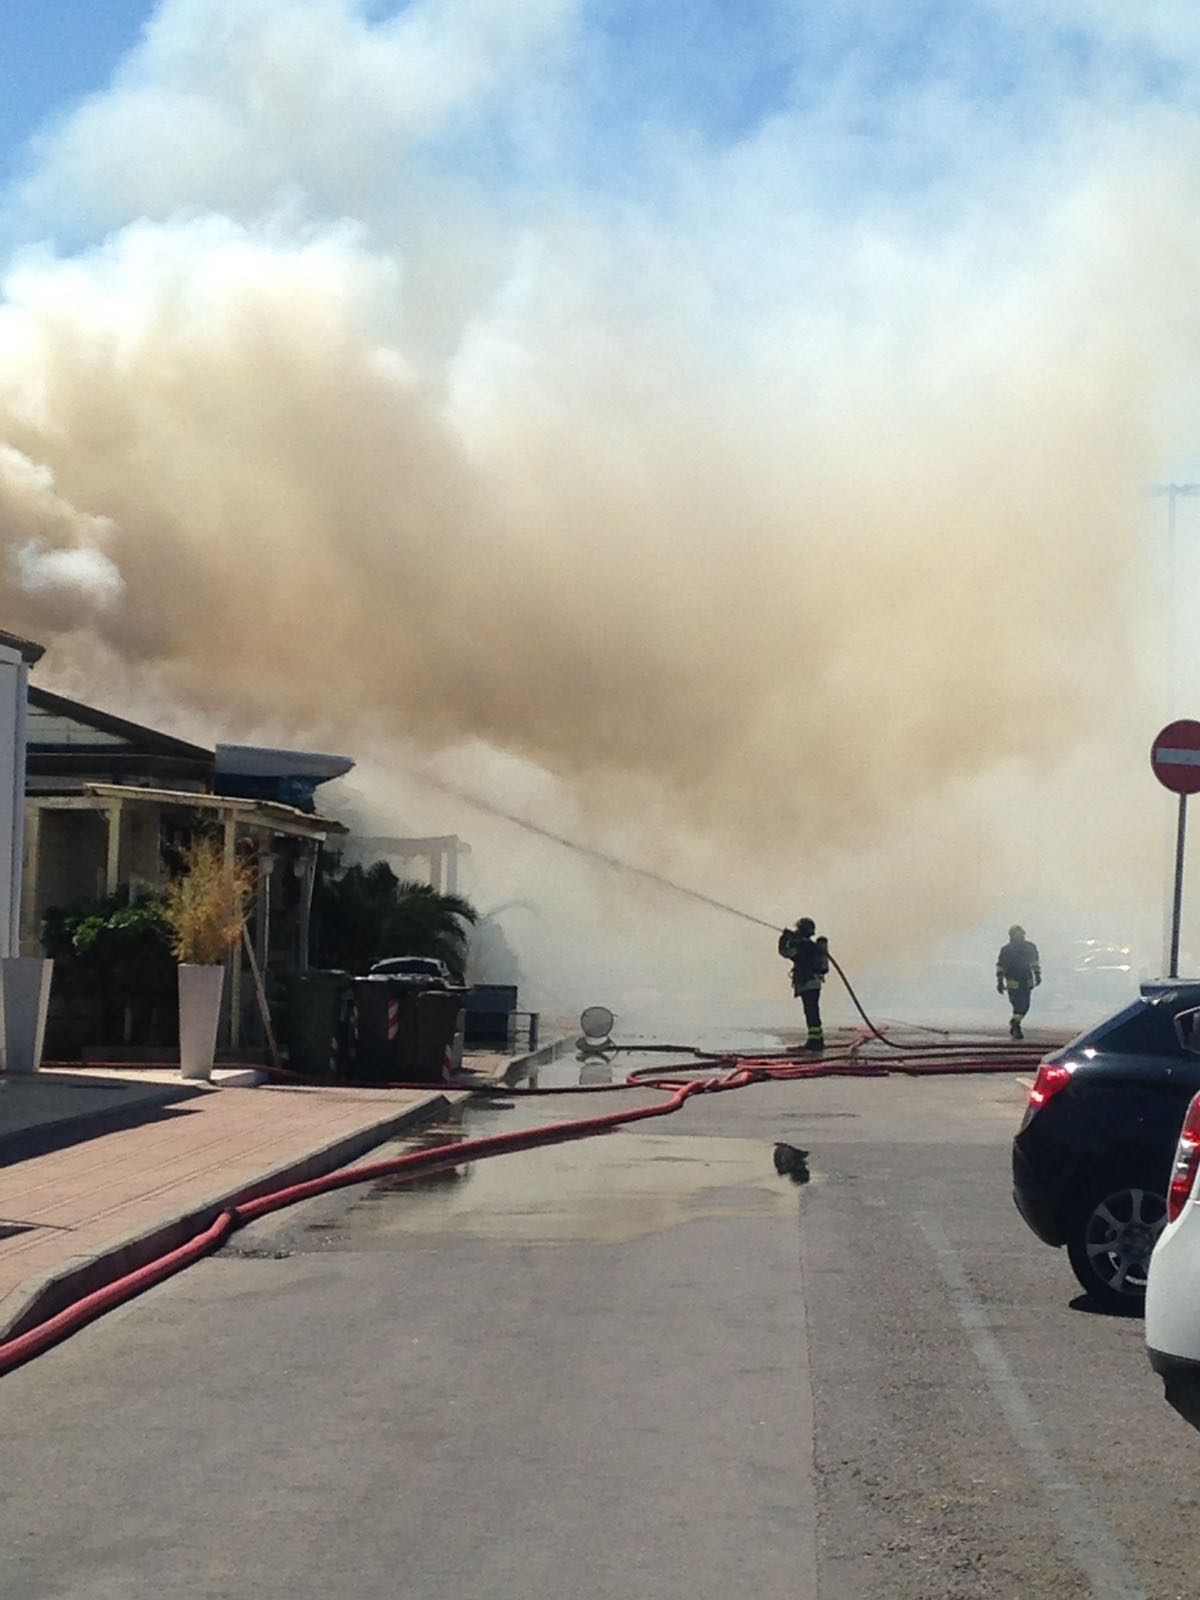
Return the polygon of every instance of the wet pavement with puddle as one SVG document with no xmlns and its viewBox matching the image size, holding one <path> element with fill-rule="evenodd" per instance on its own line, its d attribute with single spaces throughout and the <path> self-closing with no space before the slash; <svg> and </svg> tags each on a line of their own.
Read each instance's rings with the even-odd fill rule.
<svg viewBox="0 0 1200 1600">
<path fill-rule="evenodd" d="M 394 1249 L 414 1235 L 455 1235 L 518 1241 L 619 1243 L 706 1218 L 775 1216 L 795 1211 L 795 1188 L 775 1172 L 770 1141 L 698 1129 L 695 1102 L 671 1119 L 461 1166 L 421 1178 L 388 1177 L 314 1201 L 246 1231 L 230 1244 L 229 1253 L 246 1255 Z M 637 1087 L 628 1092 L 541 1098 L 483 1097 L 421 1132 L 370 1152 L 369 1162 L 528 1126 L 543 1125 L 654 1101 L 663 1091 Z M 674 1073 L 686 1058 L 625 1050 L 610 1058 L 565 1056 L 538 1070 L 528 1082 L 542 1088 L 619 1084 L 633 1070 L 657 1066 Z M 739 1038 L 728 1047 L 752 1048 Z M 711 1070 L 700 1062 L 697 1076 Z"/>
</svg>

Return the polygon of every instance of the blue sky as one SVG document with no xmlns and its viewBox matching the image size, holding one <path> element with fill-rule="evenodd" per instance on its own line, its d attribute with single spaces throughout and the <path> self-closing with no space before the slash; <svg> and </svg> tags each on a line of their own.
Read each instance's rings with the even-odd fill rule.
<svg viewBox="0 0 1200 1600">
<path fill-rule="evenodd" d="M 934 92 L 963 109 L 975 133 L 1003 124 L 1002 155 L 1024 140 L 1051 138 L 1065 101 L 1174 99 L 1182 90 L 1179 61 L 1150 23 L 1115 29 L 1095 10 L 1063 0 L 1043 13 L 989 0 L 849 0 L 834 6 L 798 0 L 584 0 L 575 56 L 566 74 L 572 116 L 585 147 L 576 151 L 582 178 L 591 183 L 605 170 L 618 177 L 648 134 L 665 130 L 715 145 L 736 144 L 777 114 L 806 110 L 834 97 L 839 84 L 848 85 L 861 116 L 856 125 L 835 130 L 842 143 L 858 148 L 861 160 L 833 172 L 836 186 L 848 176 L 870 189 L 872 172 L 920 185 L 930 170 L 917 127 L 900 119 L 907 149 L 896 151 L 896 109 Z M 105 84 L 157 8 L 155 0 L 6 0 L 0 100 L 0 185 L 29 163 L 28 138 Z M 383 18 L 405 8 L 388 0 L 371 0 L 358 8 L 367 17 Z M 485 171 L 488 164 L 485 136 L 476 153 Z M 1173 9 L 1151 0 L 1146 15 Z"/>
<path fill-rule="evenodd" d="M 736 139 L 790 99 L 796 52 L 803 30 L 775 0 L 746 0 L 734 7 L 725 0 L 607 0 L 589 9 L 587 59 L 580 72 L 597 119 L 621 141 L 617 126 L 635 104 L 655 123 L 700 126 L 717 138 Z M 158 7 L 157 0 L 7 0 L 0 91 L 0 184 L 18 175 L 28 154 L 28 140 L 87 95 L 102 89 Z M 381 2 L 360 7 L 367 16 L 384 17 L 404 7 Z"/>
<path fill-rule="evenodd" d="M 145 20 L 155 8 L 148 0 L 5 0 L 0 65 L 0 182 L 11 176 L 19 165 L 24 144 L 46 120 L 65 112 L 76 99 L 105 86 L 118 59 L 135 43 Z"/>
</svg>

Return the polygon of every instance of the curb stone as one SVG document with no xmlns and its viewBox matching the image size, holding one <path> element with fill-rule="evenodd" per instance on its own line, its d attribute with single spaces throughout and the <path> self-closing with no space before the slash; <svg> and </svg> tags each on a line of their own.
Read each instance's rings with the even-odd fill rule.
<svg viewBox="0 0 1200 1600">
<path fill-rule="evenodd" d="M 575 1042 L 574 1038 L 562 1037 L 530 1054 L 516 1058 L 508 1066 L 501 1081 L 507 1084 L 515 1084 L 532 1069 L 538 1066 L 548 1064 L 574 1048 Z"/>
<path fill-rule="evenodd" d="M 0 1300 L 0 1342 L 18 1336 L 52 1317 L 66 1307 L 180 1246 L 212 1223 L 223 1210 L 267 1192 L 331 1173 L 353 1162 L 368 1151 L 405 1130 L 433 1120 L 467 1098 L 466 1094 L 434 1092 L 421 1102 L 334 1141 L 320 1144 L 235 1188 L 219 1192 L 179 1213 L 114 1241 L 95 1252 L 71 1258 L 52 1271 L 29 1279 Z"/>
<path fill-rule="evenodd" d="M 222 1191 L 180 1213 L 113 1242 L 92 1253 L 70 1258 L 54 1271 L 31 1278 L 0 1299 L 0 1342 L 17 1336 L 49 1319 L 67 1306 L 173 1250 L 210 1225 L 223 1210 L 261 1194 L 339 1170 L 397 1135 L 435 1119 L 470 1099 L 468 1091 L 437 1091 L 404 1111 L 328 1143 L 321 1144 L 234 1189 Z M 511 1085 L 532 1068 L 551 1061 L 571 1047 L 571 1040 L 561 1039 L 508 1064 L 500 1081 Z"/>
</svg>

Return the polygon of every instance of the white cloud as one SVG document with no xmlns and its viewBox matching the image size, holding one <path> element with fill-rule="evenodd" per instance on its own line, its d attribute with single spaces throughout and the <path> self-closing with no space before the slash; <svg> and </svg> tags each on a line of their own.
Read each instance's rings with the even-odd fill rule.
<svg viewBox="0 0 1200 1600">
<path fill-rule="evenodd" d="M 499 96 L 531 95 L 539 78 L 554 69 L 569 41 L 577 0 L 416 0 L 386 20 L 371 22 L 354 0 L 164 0 L 139 47 L 127 58 L 110 89 L 91 98 L 42 141 L 38 169 L 25 188 L 24 201 L 35 217 L 105 229 L 141 217 L 162 218 L 181 208 L 214 208 L 245 217 L 297 194 L 319 212 L 364 214 L 402 191 L 413 148 L 451 131 L 459 118 L 484 111 Z"/>
<path fill-rule="evenodd" d="M 16 579 L 19 587 L 31 597 L 65 596 L 79 599 L 99 609 L 105 609 L 117 603 L 124 594 L 124 582 L 116 565 L 98 549 L 89 548 L 50 549 L 32 542 L 20 547 L 15 553 Z"/>
</svg>

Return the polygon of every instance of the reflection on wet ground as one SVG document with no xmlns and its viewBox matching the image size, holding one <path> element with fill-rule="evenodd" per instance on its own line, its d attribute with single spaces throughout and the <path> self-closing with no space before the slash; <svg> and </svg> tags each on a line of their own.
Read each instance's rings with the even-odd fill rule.
<svg viewBox="0 0 1200 1600">
<path fill-rule="evenodd" d="M 688 1047 L 713 1055 L 741 1051 L 756 1054 L 792 1047 L 794 1038 L 766 1032 L 705 1033 L 680 1044 L 678 1049 L 664 1048 L 665 1041 L 640 1040 L 609 1048 L 580 1041 L 578 1048 L 536 1068 L 528 1081 L 535 1086 L 557 1088 L 577 1085 L 600 1087 L 624 1081 L 631 1071 L 653 1066 L 668 1073 L 677 1068 L 704 1070 L 711 1065 Z M 654 1051 L 638 1051 L 637 1043 L 655 1045 Z"/>
<path fill-rule="evenodd" d="M 757 1139 L 652 1131 L 653 1125 L 640 1125 L 594 1137 L 470 1164 L 417 1179 L 383 1178 L 359 1194 L 335 1216 L 308 1224 L 301 1248 L 321 1250 L 393 1249 L 404 1237 L 434 1232 L 529 1242 L 622 1242 L 702 1218 L 795 1213 L 797 1191 L 775 1173 L 771 1146 Z M 633 1090 L 594 1097 L 477 1100 L 403 1145 L 405 1151 L 432 1148 L 511 1129 L 572 1119 L 648 1101 L 655 1091 Z M 563 1057 L 539 1070 L 535 1081 L 540 1088 L 621 1083 L 632 1069 L 653 1065 L 676 1067 L 684 1058 L 623 1051 L 609 1059 Z"/>
</svg>

